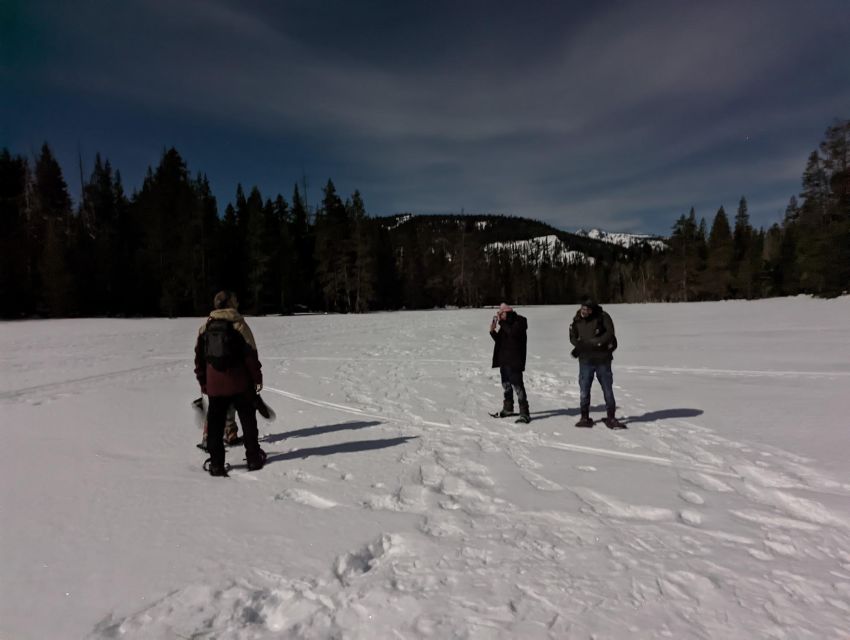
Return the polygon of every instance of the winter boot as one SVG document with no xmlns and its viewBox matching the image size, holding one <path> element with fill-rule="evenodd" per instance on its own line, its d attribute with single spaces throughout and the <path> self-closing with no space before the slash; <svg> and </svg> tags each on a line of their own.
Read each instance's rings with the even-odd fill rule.
<svg viewBox="0 0 850 640">
<path fill-rule="evenodd" d="M 514 405 L 512 401 L 504 400 L 502 409 L 499 413 L 499 417 L 503 417 L 502 418 L 514 415 Z"/>
<path fill-rule="evenodd" d="M 519 405 L 520 409 L 520 413 L 519 418 L 515 421 L 518 423 L 524 423 L 526 424 L 530 422 L 530 412 L 528 402 L 520 402 Z"/>
<path fill-rule="evenodd" d="M 607 409 L 607 416 L 604 422 L 609 429 L 615 430 L 626 429 L 626 425 L 620 421 L 615 417 L 615 409 Z"/>
<path fill-rule="evenodd" d="M 581 407 L 581 417 L 579 421 L 575 424 L 576 427 L 583 428 L 592 428 L 594 422 L 589 416 L 589 408 L 585 407 Z"/>
<path fill-rule="evenodd" d="M 216 465 L 210 464 L 209 469 L 209 475 L 216 477 L 227 477 L 228 475 L 226 467 L 223 465 Z"/>
<path fill-rule="evenodd" d="M 213 463 L 210 457 L 204 463 L 203 467 L 211 476 L 218 477 L 227 477 L 230 466 L 226 463 Z"/>
<path fill-rule="evenodd" d="M 247 462 L 247 469 L 251 471 L 261 470 L 264 466 L 268 455 L 259 447 L 256 452 L 246 456 Z"/>
</svg>

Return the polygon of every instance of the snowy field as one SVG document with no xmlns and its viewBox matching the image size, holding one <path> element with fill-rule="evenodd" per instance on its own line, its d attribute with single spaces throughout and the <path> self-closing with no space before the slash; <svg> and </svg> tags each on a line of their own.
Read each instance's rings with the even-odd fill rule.
<svg viewBox="0 0 850 640">
<path fill-rule="evenodd" d="M 621 344 L 614 363 L 615 391 L 628 431 L 577 430 L 578 388 L 566 332 L 574 307 L 519 308 L 530 319 L 527 381 L 533 421 L 525 426 L 486 415 L 501 405 L 498 375 L 490 366 L 489 309 L 250 319 L 264 367 L 267 399 L 279 420 L 259 425 L 269 465 L 255 474 L 240 468 L 242 448 L 227 453 L 235 468 L 228 480 L 205 475 L 190 401 L 198 395 L 190 359 L 200 319 L 26 321 L 0 324 L 0 401 L 5 442 L 0 465 L 0 638 L 11 640 L 94 638 L 436 638 L 631 638 L 812 639 L 850 638 L 850 433 L 850 298 L 822 301 L 800 298 L 752 302 L 609 306 Z M 594 417 L 602 418 L 601 390 L 594 386 Z"/>
</svg>

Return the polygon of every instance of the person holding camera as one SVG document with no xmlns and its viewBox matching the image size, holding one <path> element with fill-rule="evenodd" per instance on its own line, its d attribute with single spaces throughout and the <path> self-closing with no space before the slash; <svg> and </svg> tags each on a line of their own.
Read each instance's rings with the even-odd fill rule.
<svg viewBox="0 0 850 640">
<path fill-rule="evenodd" d="M 495 342 L 492 362 L 492 366 L 500 370 L 503 393 L 503 408 L 493 417 L 506 417 L 514 414 L 514 392 L 519 404 L 519 417 L 515 422 L 522 423 L 530 423 L 529 406 L 523 380 L 523 374 L 526 362 L 527 342 L 527 319 L 518 314 L 507 303 L 502 303 L 491 322 L 490 335 Z"/>
<path fill-rule="evenodd" d="M 613 376 L 612 369 L 613 351 L 618 347 L 613 322 L 608 313 L 590 297 L 585 297 L 569 328 L 569 339 L 574 348 L 570 354 L 579 360 L 580 409 L 582 415 L 575 427 L 592 427 L 594 423 L 590 418 L 590 393 L 594 374 L 602 387 L 607 413 L 604 423 L 611 429 L 623 429 L 627 427 L 615 417 L 616 405 L 613 390 Z"/>
</svg>

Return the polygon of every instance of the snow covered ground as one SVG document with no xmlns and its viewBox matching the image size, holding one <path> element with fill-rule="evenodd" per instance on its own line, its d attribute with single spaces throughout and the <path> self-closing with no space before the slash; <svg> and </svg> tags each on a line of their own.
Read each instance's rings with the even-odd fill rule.
<svg viewBox="0 0 850 640">
<path fill-rule="evenodd" d="M 496 372 L 490 369 L 489 309 L 251 319 L 267 378 L 264 396 L 279 414 L 275 423 L 260 423 L 269 465 L 255 474 L 237 466 L 228 480 L 205 475 L 190 401 L 198 395 L 190 360 L 199 319 L 26 321 L 0 326 L 0 399 L 5 446 L 0 461 L 0 637 L 5 639 L 128 638 L 818 638 L 850 638 L 850 485 L 847 398 L 850 385 L 850 298 L 822 301 L 801 298 L 753 302 L 610 306 L 620 340 L 614 368 L 617 397 L 628 431 L 576 430 L 578 389 L 566 333 L 573 307 L 520 308 L 530 323 L 527 381 L 533 420 L 529 426 L 487 417 L 501 402 Z M 233 449 L 228 460 L 239 464 L 243 450 Z"/>
</svg>

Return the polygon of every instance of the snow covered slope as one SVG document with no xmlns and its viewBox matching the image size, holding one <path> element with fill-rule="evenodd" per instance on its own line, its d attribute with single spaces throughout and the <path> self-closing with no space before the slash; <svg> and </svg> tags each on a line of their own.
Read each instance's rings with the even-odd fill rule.
<svg viewBox="0 0 850 640">
<path fill-rule="evenodd" d="M 543 261 L 544 256 L 548 256 L 552 264 L 570 265 L 583 264 L 593 265 L 596 259 L 578 251 L 571 250 L 555 235 L 549 235 L 529 239 L 506 242 L 498 242 L 490 243 L 484 246 L 485 253 L 492 253 L 500 251 L 509 251 L 513 254 L 519 254 L 527 264 L 538 264 Z"/>
<path fill-rule="evenodd" d="M 666 242 L 655 236 L 644 234 L 615 233 L 603 231 L 598 229 L 592 229 L 588 231 L 580 228 L 575 234 L 628 248 L 637 244 L 649 244 L 653 249 L 662 250 L 667 248 Z"/>
<path fill-rule="evenodd" d="M 200 319 L 27 321 L 3 324 L 0 338 L 3 433 L 0 510 L 0 637 L 21 640 L 80 638 L 671 638 L 846 638 L 850 611 L 850 482 L 846 392 L 850 381 L 850 298 L 825 301 L 798 298 L 755 302 L 610 306 L 621 344 L 615 359 L 615 391 L 628 431 L 574 429 L 578 412 L 577 363 L 568 356 L 567 329 L 574 307 L 519 308 L 530 319 L 527 381 L 533 421 L 527 426 L 486 416 L 502 403 L 498 375 L 491 367 L 490 309 L 250 319 L 264 362 L 266 397 L 280 418 L 260 425 L 269 465 L 255 474 L 237 466 L 229 480 L 204 475 L 190 402 L 197 394 L 190 355 Z M 593 417 L 603 416 L 598 385 L 593 394 Z M 237 464 L 242 451 L 227 454 Z"/>
</svg>

